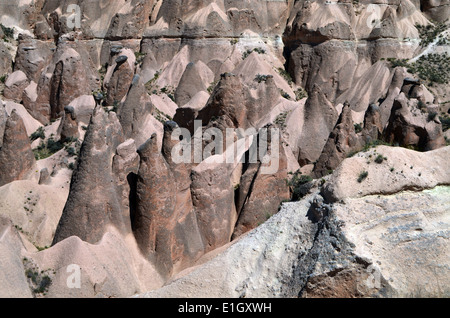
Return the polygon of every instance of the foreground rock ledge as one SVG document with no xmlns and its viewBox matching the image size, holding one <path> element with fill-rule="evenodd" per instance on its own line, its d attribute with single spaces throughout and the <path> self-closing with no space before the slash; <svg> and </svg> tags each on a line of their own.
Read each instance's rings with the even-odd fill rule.
<svg viewBox="0 0 450 318">
<path fill-rule="evenodd" d="M 324 186 L 325 190 L 341 175 L 353 175 L 355 166 L 368 164 L 368 160 L 374 151 L 388 153 L 391 159 L 397 156 L 396 165 L 402 164 L 400 157 L 431 172 L 426 182 L 421 183 L 407 175 L 409 182 L 392 187 L 383 194 L 373 182 L 359 185 L 363 192 L 345 193 L 348 197 L 339 196 L 339 202 L 329 203 L 322 196 L 319 190 L 309 195 L 299 202 L 285 203 L 280 212 L 228 248 L 212 260 L 180 274 L 180 278 L 161 288 L 134 297 L 337 297 L 446 297 L 450 295 L 449 284 L 450 252 L 448 248 L 450 216 L 450 184 L 448 169 L 440 160 L 448 157 L 449 146 L 435 153 L 420 153 L 401 148 L 380 147 L 346 160 Z M 373 162 L 377 169 L 385 168 L 389 161 L 380 164 Z M 430 159 L 424 167 L 415 163 L 424 162 Z M 446 169 L 443 174 L 439 173 L 438 168 Z"/>
</svg>

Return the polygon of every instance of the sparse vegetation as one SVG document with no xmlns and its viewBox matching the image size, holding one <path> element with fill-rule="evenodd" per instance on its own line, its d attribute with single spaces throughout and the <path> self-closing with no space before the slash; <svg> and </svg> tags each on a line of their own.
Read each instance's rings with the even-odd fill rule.
<svg viewBox="0 0 450 318">
<path fill-rule="evenodd" d="M 280 93 L 282 97 L 288 100 L 291 100 L 291 96 L 286 92 L 282 89 L 280 89 Z"/>
<path fill-rule="evenodd" d="M 136 60 L 135 64 L 138 65 L 142 64 L 142 61 L 143 63 L 145 56 L 148 54 L 139 52 L 134 52 L 134 53 Z"/>
<path fill-rule="evenodd" d="M 284 112 L 280 114 L 276 117 L 276 118 L 274 122 L 277 125 L 282 129 L 286 128 L 286 122 L 287 116 L 289 112 Z"/>
<path fill-rule="evenodd" d="M 254 80 L 258 82 L 258 83 L 265 82 L 266 82 L 270 75 L 265 75 L 257 74 Z"/>
<path fill-rule="evenodd" d="M 301 171 L 299 170 L 298 170 L 294 173 L 288 173 L 291 175 L 291 179 L 287 181 L 287 185 L 290 187 L 292 195 L 292 201 L 298 201 L 308 193 L 312 186 L 311 181 L 313 180 L 311 176 L 303 175 Z"/>
<path fill-rule="evenodd" d="M 7 27 L 0 23 L 0 27 L 2 30 L 4 35 L 3 40 L 13 39 L 14 35 L 14 28 L 11 28 Z"/>
<path fill-rule="evenodd" d="M 211 83 L 211 84 L 207 89 L 208 93 L 211 94 L 212 94 L 212 93 L 214 89 L 218 83 L 218 81 L 215 81 Z"/>
<path fill-rule="evenodd" d="M 40 145 L 37 148 L 33 149 L 33 151 L 36 160 L 41 160 L 49 157 L 64 148 L 65 148 L 69 155 L 74 152 L 73 156 L 77 154 L 76 150 L 72 148 L 74 150 L 68 150 L 71 143 L 76 142 L 79 148 L 80 144 L 77 138 L 67 138 L 63 141 L 56 141 L 52 136 L 46 140 L 48 142 L 41 141 Z"/>
<path fill-rule="evenodd" d="M 246 59 L 251 53 L 256 52 L 259 54 L 264 54 L 267 52 L 264 49 L 260 48 L 254 48 L 253 50 L 249 49 L 248 49 L 243 53 L 242 58 L 242 59 Z"/>
<path fill-rule="evenodd" d="M 5 75 L 0 76 L 0 83 L 4 84 L 5 83 L 7 78 L 7 74 L 3 74 Z"/>
<path fill-rule="evenodd" d="M 358 133 L 362 132 L 363 128 L 361 124 L 357 123 L 358 124 L 354 124 L 354 128 L 356 133 Z"/>
<path fill-rule="evenodd" d="M 52 283 L 52 278 L 49 276 L 55 273 L 55 271 L 50 269 L 44 270 L 40 270 L 38 266 L 34 264 L 32 260 L 25 258 L 21 259 L 25 269 L 25 275 L 27 279 L 29 285 L 32 292 L 35 297 L 41 297 L 46 295 Z"/>
<path fill-rule="evenodd" d="M 32 141 L 36 141 L 34 140 L 40 139 L 44 140 L 45 138 L 45 133 L 44 128 L 45 127 L 41 126 L 35 132 L 31 134 L 30 139 Z"/>
<path fill-rule="evenodd" d="M 308 94 L 305 89 L 301 88 L 298 88 L 295 92 L 296 101 L 298 101 L 304 98 L 307 98 L 308 96 Z"/>
<path fill-rule="evenodd" d="M 448 130 L 450 127 L 450 117 L 447 115 L 443 115 L 445 116 L 439 116 L 439 118 L 442 124 L 442 128 L 444 132 Z"/>
<path fill-rule="evenodd" d="M 407 68 L 408 72 L 413 74 L 417 74 L 419 78 L 427 82 L 429 86 L 433 86 L 433 84 L 448 84 L 450 80 L 450 58 L 446 52 L 440 54 L 436 53 L 433 53 L 421 56 L 415 63 L 411 63 L 406 59 L 402 59 L 388 58 L 388 60 L 391 64 L 392 67 L 398 67 L 398 66 Z"/>
<path fill-rule="evenodd" d="M 293 84 L 293 80 L 291 76 L 286 70 L 282 68 L 278 68 L 277 70 L 280 75 L 284 78 L 289 85 L 291 85 Z"/>
<path fill-rule="evenodd" d="M 387 158 L 380 154 L 375 158 L 375 161 L 374 159 L 375 163 L 379 164 L 383 163 L 384 160 L 387 160 Z"/>
<path fill-rule="evenodd" d="M 439 35 L 440 34 L 446 30 L 448 26 L 447 26 L 445 22 L 439 22 L 433 21 L 432 20 L 433 24 L 425 25 L 427 26 L 423 25 L 416 24 L 416 27 L 419 32 L 419 34 L 421 41 L 421 46 L 424 47 L 433 42 Z M 444 38 L 440 38 L 439 41 L 445 41 L 446 39 Z"/>
<path fill-rule="evenodd" d="M 366 171 L 362 171 L 359 175 L 357 181 L 359 182 L 357 183 L 362 183 L 368 176 L 368 172 Z"/>
</svg>

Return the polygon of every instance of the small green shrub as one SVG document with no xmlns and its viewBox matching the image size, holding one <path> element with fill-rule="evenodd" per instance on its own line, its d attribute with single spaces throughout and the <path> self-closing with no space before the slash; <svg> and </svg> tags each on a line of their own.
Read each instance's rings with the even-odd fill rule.
<svg viewBox="0 0 450 318">
<path fill-rule="evenodd" d="M 289 173 L 293 176 L 291 178 L 288 182 L 287 180 L 287 185 L 290 187 L 292 195 L 292 201 L 297 201 L 304 197 L 309 191 L 310 190 L 312 186 L 311 181 L 314 179 L 311 177 L 306 175 L 302 175 L 302 174 L 303 173 L 298 170 L 294 173 Z"/>
<path fill-rule="evenodd" d="M 35 132 L 31 134 L 30 139 L 32 141 L 34 141 L 38 139 L 45 139 L 45 133 L 44 128 L 45 127 L 41 126 Z"/>
<path fill-rule="evenodd" d="M 282 97 L 288 100 L 291 100 L 291 96 L 286 92 L 282 89 L 280 89 L 280 93 Z"/>
<path fill-rule="evenodd" d="M 358 133 L 362 132 L 363 128 L 361 124 L 357 123 L 358 124 L 354 124 L 354 128 L 356 133 Z"/>
<path fill-rule="evenodd" d="M 296 101 L 298 101 L 304 98 L 307 98 L 308 97 L 308 93 L 302 88 L 298 88 L 295 92 Z"/>
<path fill-rule="evenodd" d="M 368 176 L 368 172 L 366 171 L 362 171 L 359 175 L 357 181 L 359 182 L 357 183 L 362 183 L 362 181 L 364 181 Z"/>
<path fill-rule="evenodd" d="M 3 40 L 4 39 L 5 41 L 7 38 L 12 39 L 14 36 L 14 28 L 11 28 L 7 27 L 0 23 L 0 28 L 2 29 L 4 36 Z"/>
<path fill-rule="evenodd" d="M 286 70 L 282 68 L 278 68 L 277 70 L 280 75 L 284 78 L 289 85 L 292 85 L 293 81 L 292 77 L 291 76 Z"/>
<path fill-rule="evenodd" d="M 384 163 L 382 162 L 386 159 L 385 158 L 383 155 L 379 154 L 375 159 L 374 161 L 378 164 Z"/>
<path fill-rule="evenodd" d="M 439 118 L 442 124 L 442 128 L 444 132 L 448 130 L 450 127 L 450 117 L 446 116 L 440 116 Z"/>
<path fill-rule="evenodd" d="M 253 50 L 249 49 L 245 51 L 242 55 L 242 59 L 246 59 L 252 52 L 257 52 L 259 54 L 264 54 L 267 52 L 264 49 L 260 48 L 254 48 Z"/>
<path fill-rule="evenodd" d="M 254 80 L 258 82 L 258 83 L 265 82 L 266 82 L 269 77 L 269 75 L 265 75 L 257 74 Z"/>
</svg>

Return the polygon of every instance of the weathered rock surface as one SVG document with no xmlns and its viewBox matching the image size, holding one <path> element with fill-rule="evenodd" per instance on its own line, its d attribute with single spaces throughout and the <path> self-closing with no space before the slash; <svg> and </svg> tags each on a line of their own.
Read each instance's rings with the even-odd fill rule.
<svg viewBox="0 0 450 318">
<path fill-rule="evenodd" d="M 346 103 L 343 107 L 342 111 L 336 126 L 330 135 L 319 158 L 314 167 L 314 174 L 318 177 L 324 176 L 339 166 L 339 165 L 346 157 L 350 152 L 362 146 L 356 134 L 351 114 L 350 105 Z"/>
<path fill-rule="evenodd" d="M 421 114 L 418 108 L 415 109 L 409 105 L 409 101 L 402 92 L 394 102 L 391 115 L 388 126 L 384 134 L 384 138 L 391 144 L 395 143 L 404 146 L 414 146 L 421 150 L 426 151 L 440 148 L 446 144 L 443 136 L 442 128 L 437 118 L 430 118 L 430 115 Z"/>
<path fill-rule="evenodd" d="M 22 252 L 23 246 L 20 237 L 10 220 L 0 215 L 0 254 L 2 261 L 0 264 L 0 281 L 2 284 L 2 288 L 0 288 L 0 294 L 2 298 L 29 298 L 33 296 L 29 288 L 25 274 L 25 270 L 22 263 L 21 250 Z"/>
<path fill-rule="evenodd" d="M 318 192 L 309 195 L 301 202 L 285 203 L 280 211 L 265 223 L 237 241 L 215 258 L 185 273 L 163 288 L 140 295 L 141 297 L 355 297 L 445 297 L 449 292 L 446 286 L 448 266 L 446 242 L 448 238 L 448 202 L 449 180 L 444 180 L 445 186 L 432 187 L 428 190 L 418 186 L 414 191 L 405 191 L 413 188 L 397 187 L 390 193 L 380 193 L 375 183 L 369 183 L 362 195 L 343 194 L 341 201 L 326 202 Z M 339 171 L 335 172 L 327 184 L 334 184 L 342 173 L 352 173 L 356 161 L 363 165 L 366 159 L 361 157 L 345 160 Z M 389 150 L 400 157 L 405 156 L 401 148 L 378 147 L 379 152 Z M 429 169 L 440 169 L 441 162 L 429 162 Z M 422 156 L 418 152 L 409 151 L 411 156 Z M 208 281 L 207 285 L 201 285 L 203 281 Z M 430 151 L 427 156 L 433 158 Z M 422 270 L 425 263 L 427 270 Z"/>
<path fill-rule="evenodd" d="M 22 96 L 25 89 L 29 84 L 26 74 L 21 71 L 16 71 L 8 76 L 8 78 L 5 83 L 5 85 L 4 94 L 5 98 L 10 99 L 16 102 L 21 102 L 22 100 Z"/>
<path fill-rule="evenodd" d="M 0 187 L 15 180 L 20 180 L 28 178 L 35 166 L 35 160 L 34 155 L 31 149 L 30 141 L 27 134 L 22 118 L 13 110 L 7 120 L 5 126 L 2 147 L 0 150 Z M 16 160 L 19 156 L 20 160 Z"/>
<path fill-rule="evenodd" d="M 41 297 L 36 291 L 38 280 L 23 278 L 24 271 L 48 273 L 52 282 L 47 291 L 47 296 L 119 297 L 154 289 L 176 278 L 185 277 L 154 293 L 164 295 L 247 296 L 358 297 L 415 295 L 419 287 L 427 295 L 447 295 L 445 288 L 431 286 L 433 271 L 445 285 L 447 225 L 447 189 L 438 185 L 448 185 L 444 128 L 448 127 L 448 85 L 432 82 L 445 74 L 445 56 L 430 56 L 441 64 L 437 69 L 410 64 L 425 54 L 448 52 L 448 29 L 437 38 L 429 39 L 431 33 L 448 15 L 449 1 L 278 1 L 116 0 L 107 2 L 38 0 L 25 0 L 18 3 L 0 2 L 0 91 L 7 101 L 0 108 L 0 155 L 9 149 L 0 178 L 19 173 L 2 187 L 0 199 L 22 242 L 2 234 L 5 262 L 12 269 L 5 270 L 19 287 L 10 293 Z M 265 175 L 262 171 L 268 166 L 261 162 L 238 162 L 249 157 L 249 148 L 237 155 L 232 163 L 222 164 L 231 147 L 223 154 L 211 147 L 218 133 L 233 127 L 233 147 L 241 142 L 242 129 L 260 129 L 269 125 L 279 128 L 281 133 L 277 170 Z M 46 138 L 33 141 L 32 148 L 45 145 L 51 137 L 61 143 L 77 138 L 76 144 L 55 144 L 66 148 L 15 173 L 21 148 L 32 160 L 28 137 L 42 127 Z M 175 161 L 180 138 L 172 136 L 181 126 L 194 133 L 194 119 L 203 121 L 199 129 L 204 138 L 183 136 L 182 140 L 209 152 L 190 163 Z M 277 213 L 280 202 L 289 198 L 287 172 L 324 178 L 304 185 L 311 192 L 304 201 L 288 204 L 260 228 L 269 216 Z M 67 268 L 70 263 L 82 265 L 82 290 L 66 288 Z M 20 133 L 3 132 L 14 109 L 24 123 Z M 429 152 L 421 153 L 399 148 L 365 149 L 382 141 Z M 206 266 L 191 268 L 222 253 Z M 26 193 L 33 203 L 20 206 Z M 0 286 L 9 286 L 4 277 L 0 275 Z M 53 239 L 53 246 L 47 250 L 39 251 Z M 362 148 L 365 152 L 346 158 Z M 407 261 L 410 272 L 398 259 Z M 58 226 L 54 223 L 64 209 Z M 323 176 L 336 169 L 331 177 Z"/>
<path fill-rule="evenodd" d="M 114 112 L 107 113 L 98 105 L 95 110 L 87 131 L 81 148 L 76 170 L 75 170 L 71 180 L 69 196 L 54 238 L 53 245 L 71 236 L 77 236 L 84 241 L 94 244 L 98 242 L 105 233 L 108 226 L 115 226 L 123 235 L 131 233 L 130 210 L 122 204 L 123 187 L 129 186 L 125 178 L 119 174 L 125 174 L 129 171 L 114 171 L 113 160 L 116 154 L 116 149 L 124 140 L 121 126 Z"/>
</svg>

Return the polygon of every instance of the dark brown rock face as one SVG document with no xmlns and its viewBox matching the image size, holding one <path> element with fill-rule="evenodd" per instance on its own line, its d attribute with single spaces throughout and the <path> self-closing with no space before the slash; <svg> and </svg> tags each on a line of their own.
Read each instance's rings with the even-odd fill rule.
<svg viewBox="0 0 450 318">
<path fill-rule="evenodd" d="M 34 155 L 31 149 L 30 142 L 22 118 L 13 110 L 6 121 L 3 137 L 3 142 L 0 151 L 0 187 L 15 180 L 20 180 L 26 177 L 31 171 L 35 164 L 35 160 Z M 18 161 L 17 158 L 21 158 Z"/>
<path fill-rule="evenodd" d="M 51 48 L 54 44 L 50 45 L 46 42 L 33 39 L 26 36 L 19 36 L 19 44 L 15 60 L 14 71 L 20 70 L 24 72 L 29 80 L 36 82 L 38 82 L 40 76 L 42 72 L 45 68 L 50 63 L 52 54 Z"/>
<path fill-rule="evenodd" d="M 66 48 L 66 49 L 56 64 L 50 84 L 50 100 L 51 118 L 54 119 L 61 117 L 63 115 L 64 107 L 76 98 L 80 96 L 88 93 L 88 84 L 82 58 L 76 51 L 70 48 Z"/>
<path fill-rule="evenodd" d="M 199 256 L 203 254 L 204 248 L 193 207 L 189 189 L 190 184 L 189 169 L 183 164 L 176 164 L 170 160 L 171 146 L 170 134 L 177 127 L 175 123 L 169 122 L 164 126 L 165 132 L 163 146 L 163 153 L 158 150 L 156 133 L 143 145 L 138 150 L 140 161 L 140 165 L 137 177 L 136 198 L 136 211 L 133 221 L 133 230 L 137 241 L 142 253 L 147 257 L 155 261 L 157 268 L 163 276 L 168 276 L 192 264 Z"/>
<path fill-rule="evenodd" d="M 107 91 L 107 97 L 106 101 L 107 105 L 114 105 L 120 103 L 127 93 L 132 82 L 134 75 L 134 70 L 130 66 L 130 65 L 127 61 L 128 57 L 124 56 L 117 57 L 113 73 L 109 81 L 105 86 Z"/>
<path fill-rule="evenodd" d="M 138 136 L 147 116 L 152 112 L 152 105 L 148 99 L 146 93 L 144 85 L 140 80 L 140 75 L 135 75 L 132 81 L 131 86 L 127 95 L 125 102 L 121 104 L 118 110 L 118 116 L 123 129 L 124 133 L 127 138 L 139 139 Z"/>
<path fill-rule="evenodd" d="M 201 120 L 204 126 L 212 120 L 210 119 L 216 119 L 223 116 L 222 122 L 223 120 L 226 124 L 223 128 L 227 127 L 246 128 L 247 124 L 246 119 L 247 115 L 246 110 L 246 98 L 243 85 L 240 79 L 231 73 L 222 74 L 221 79 L 214 91 L 214 92 L 207 104 L 199 113 L 196 120 Z"/>
<path fill-rule="evenodd" d="M 336 126 L 331 133 L 323 150 L 314 168 L 314 173 L 318 178 L 327 174 L 329 170 L 334 170 L 346 157 L 348 153 L 358 147 L 358 138 L 356 135 L 349 104 L 345 104 Z"/>
<path fill-rule="evenodd" d="M 64 140 L 67 138 L 73 137 L 77 138 L 79 137 L 78 124 L 74 108 L 70 106 L 66 106 L 65 108 L 64 106 L 64 114 L 62 118 L 60 127 L 59 127 L 61 139 Z"/>
<path fill-rule="evenodd" d="M 234 190 L 230 180 L 230 175 L 229 166 L 225 164 L 209 164 L 204 162 L 192 170 L 191 176 L 192 180 L 191 189 L 192 199 L 198 223 L 205 246 L 205 252 L 211 251 L 230 242 L 237 216 L 234 204 Z"/>
<path fill-rule="evenodd" d="M 68 198 L 55 234 L 53 245 L 70 236 L 77 236 L 84 241 L 94 244 L 100 240 L 109 226 L 114 226 L 125 235 L 131 232 L 130 212 L 128 207 L 123 204 L 123 193 L 128 192 L 124 188 L 128 187 L 127 178 L 130 169 L 137 171 L 137 167 L 133 167 L 133 160 L 130 160 L 130 166 L 121 167 L 118 163 L 116 156 L 124 157 L 121 153 L 117 153 L 118 146 L 124 142 L 124 137 L 118 120 L 114 112 L 107 113 L 98 105 L 95 109 L 80 151 L 77 167 L 73 174 Z"/>
<path fill-rule="evenodd" d="M 422 114 L 418 109 L 414 109 L 409 106 L 409 101 L 402 92 L 394 102 L 389 123 L 384 133 L 384 139 L 389 143 L 407 147 L 413 147 L 422 151 L 427 151 L 439 148 L 445 146 L 445 140 L 442 131 L 442 126 L 437 116 L 432 117 L 430 114 Z"/>
<path fill-rule="evenodd" d="M 305 122 L 302 134 L 304 136 L 314 136 L 314 138 L 302 138 L 299 142 L 298 146 L 299 150 L 298 160 L 301 166 L 315 162 L 319 158 L 331 132 L 334 128 L 338 119 L 338 115 L 337 111 L 334 107 L 328 100 L 322 91 L 318 86 L 315 86 L 311 95 L 305 105 L 305 111 L 304 118 Z"/>
<path fill-rule="evenodd" d="M 381 139 L 383 131 L 384 130 L 382 125 L 380 108 L 375 104 L 371 104 L 367 110 L 365 114 L 364 123 L 364 127 L 362 133 L 362 138 L 365 143 L 369 143 L 376 140 Z"/>
<path fill-rule="evenodd" d="M 268 164 L 260 162 L 248 164 L 241 178 L 238 193 L 237 207 L 238 211 L 238 217 L 233 234 L 233 239 L 257 227 L 264 222 L 270 217 L 278 212 L 280 202 L 290 199 L 290 195 L 289 188 L 286 181 L 288 177 L 287 170 L 287 160 L 285 152 L 281 144 L 281 138 L 278 138 L 278 149 L 272 149 L 270 141 L 271 133 L 269 128 L 267 139 L 269 139 L 268 146 L 268 155 L 272 155 L 274 152 L 278 152 L 278 168 L 275 173 L 266 174 L 262 172 L 262 166 L 268 166 Z"/>
</svg>

